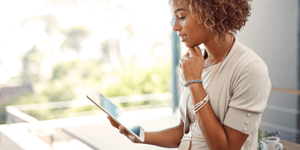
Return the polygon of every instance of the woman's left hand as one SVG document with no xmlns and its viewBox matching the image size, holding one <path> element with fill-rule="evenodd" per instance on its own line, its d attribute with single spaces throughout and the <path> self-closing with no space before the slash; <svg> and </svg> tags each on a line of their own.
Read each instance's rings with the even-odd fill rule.
<svg viewBox="0 0 300 150">
<path fill-rule="evenodd" d="M 180 68 L 181 68 L 183 73 L 183 77 L 186 82 L 193 80 L 195 80 L 202 79 L 202 75 L 204 64 L 204 58 L 201 52 L 201 50 L 199 46 L 195 46 L 194 48 L 189 48 L 187 52 L 179 61 Z"/>
</svg>

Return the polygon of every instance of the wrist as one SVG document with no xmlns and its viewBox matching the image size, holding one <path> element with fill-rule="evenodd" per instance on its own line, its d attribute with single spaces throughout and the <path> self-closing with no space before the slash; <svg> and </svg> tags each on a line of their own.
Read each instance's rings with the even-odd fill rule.
<svg viewBox="0 0 300 150">
<path fill-rule="evenodd" d="M 196 92 L 197 94 L 198 92 L 203 90 L 205 93 L 205 90 L 203 84 L 204 83 L 194 83 L 189 85 L 188 86 L 188 87 L 192 93 Z"/>
<path fill-rule="evenodd" d="M 203 83 L 198 82 L 198 83 L 189 84 L 188 86 L 191 90 L 192 89 L 198 88 L 202 86 L 203 88 Z"/>
<path fill-rule="evenodd" d="M 145 138 L 144 138 L 144 142 L 142 144 L 151 144 L 151 142 L 150 141 L 152 141 L 150 139 L 151 138 L 151 133 L 150 132 L 145 132 L 145 135 L 144 136 Z M 150 140 L 150 141 L 149 140 Z"/>
</svg>

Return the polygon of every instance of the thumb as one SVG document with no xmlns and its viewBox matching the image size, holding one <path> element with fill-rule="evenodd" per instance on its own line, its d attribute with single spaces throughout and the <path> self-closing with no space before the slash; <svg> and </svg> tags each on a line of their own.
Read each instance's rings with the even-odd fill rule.
<svg viewBox="0 0 300 150">
<path fill-rule="evenodd" d="M 188 56 L 190 57 L 197 56 L 196 51 L 195 52 L 194 48 L 189 48 L 188 51 L 190 55 Z"/>
</svg>

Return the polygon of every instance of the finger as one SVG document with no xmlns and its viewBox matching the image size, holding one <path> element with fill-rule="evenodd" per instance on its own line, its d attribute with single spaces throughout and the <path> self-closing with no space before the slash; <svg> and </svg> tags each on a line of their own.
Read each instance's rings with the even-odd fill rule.
<svg viewBox="0 0 300 150">
<path fill-rule="evenodd" d="M 107 117 L 109 120 L 112 126 L 116 128 L 119 128 L 119 124 L 113 120 L 110 116 L 107 116 Z"/>
<path fill-rule="evenodd" d="M 120 125 L 119 127 L 119 131 L 121 134 L 125 134 L 125 129 L 123 125 Z"/>
<path fill-rule="evenodd" d="M 198 56 L 195 50 L 193 49 L 195 48 L 189 48 L 189 50 L 190 56 L 188 57 Z"/>
<path fill-rule="evenodd" d="M 133 141 L 137 140 L 136 139 L 136 137 L 132 135 L 129 135 L 129 138 Z"/>
<path fill-rule="evenodd" d="M 188 60 L 190 58 L 186 55 L 183 56 L 184 61 Z"/>
<path fill-rule="evenodd" d="M 185 55 L 189 56 L 190 54 L 189 50 L 187 50 Z"/>
<path fill-rule="evenodd" d="M 124 126 L 122 125 L 120 125 L 119 128 L 119 132 L 124 135 L 128 137 L 130 134 L 126 131 Z"/>
<path fill-rule="evenodd" d="M 203 57 L 201 50 L 199 46 L 195 46 L 194 49 L 196 51 L 197 55 L 198 56 L 202 55 Z"/>
<path fill-rule="evenodd" d="M 181 60 L 180 58 L 179 63 L 180 69 L 182 65 L 182 58 Z"/>
</svg>

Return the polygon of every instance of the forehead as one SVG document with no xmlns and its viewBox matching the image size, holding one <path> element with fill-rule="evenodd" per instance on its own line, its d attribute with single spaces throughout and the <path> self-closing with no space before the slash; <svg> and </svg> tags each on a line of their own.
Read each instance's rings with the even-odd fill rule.
<svg viewBox="0 0 300 150">
<path fill-rule="evenodd" d="M 182 5 L 187 6 L 188 2 L 188 0 L 169 0 L 169 2 L 172 6 L 174 4 L 181 5 L 184 6 Z"/>
<path fill-rule="evenodd" d="M 186 11 L 190 10 L 188 8 L 188 4 L 186 0 L 170 0 L 169 2 L 171 11 L 172 11 L 173 14 L 177 9 L 182 8 L 186 10 Z"/>
</svg>

